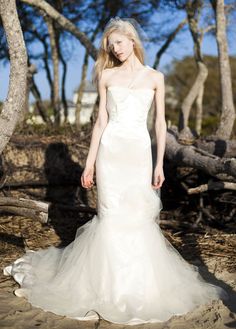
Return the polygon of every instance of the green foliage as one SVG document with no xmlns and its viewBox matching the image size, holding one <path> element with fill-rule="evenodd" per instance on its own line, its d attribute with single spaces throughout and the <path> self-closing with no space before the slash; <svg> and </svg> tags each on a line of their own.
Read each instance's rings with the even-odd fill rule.
<svg viewBox="0 0 236 329">
<path fill-rule="evenodd" d="M 218 125 L 221 112 L 221 97 L 219 73 L 218 58 L 213 56 L 203 56 L 208 69 L 208 76 L 205 85 L 203 104 L 203 127 L 202 134 L 205 135 L 214 133 Z M 193 57 L 186 57 L 180 61 L 174 61 L 169 69 L 168 73 L 166 75 L 166 84 L 172 86 L 174 91 L 174 96 L 177 101 L 175 108 L 167 107 L 166 113 L 168 118 L 175 124 L 178 122 L 178 116 L 182 102 L 194 81 L 197 73 L 196 64 Z M 236 90 L 236 57 L 230 57 L 233 90 Z M 190 115 L 190 126 L 194 128 L 195 120 L 195 105 Z M 234 93 L 234 103 L 236 106 L 236 93 Z M 236 134 L 236 130 L 234 130 L 234 134 Z M 167 97 L 168 99 L 168 92 Z"/>
<path fill-rule="evenodd" d="M 210 116 L 210 115 L 203 118 L 202 127 L 203 130 L 205 135 L 210 135 L 210 134 L 215 132 L 218 126 L 219 122 L 219 117 L 215 116 Z"/>
</svg>

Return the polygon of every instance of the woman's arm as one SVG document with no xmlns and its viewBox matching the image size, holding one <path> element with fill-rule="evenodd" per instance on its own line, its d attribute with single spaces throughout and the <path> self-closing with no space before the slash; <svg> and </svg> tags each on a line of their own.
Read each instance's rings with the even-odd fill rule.
<svg viewBox="0 0 236 329">
<path fill-rule="evenodd" d="M 108 114 L 106 108 L 106 87 L 104 75 L 102 75 L 98 83 L 98 91 L 100 99 L 99 104 L 98 115 L 95 123 L 93 128 L 91 140 L 89 150 L 86 161 L 86 165 L 81 177 L 81 183 L 83 187 L 88 188 L 92 186 L 93 182 L 94 168 L 98 150 L 99 145 L 102 134 L 107 124 L 108 120 Z"/>
<path fill-rule="evenodd" d="M 156 90 L 155 97 L 155 104 L 156 112 L 155 123 L 155 127 L 157 146 L 157 156 L 155 164 L 154 173 L 153 186 L 156 190 L 161 187 L 165 179 L 163 169 L 163 162 L 165 149 L 166 139 L 166 132 L 165 109 L 165 93 L 164 76 L 162 72 L 157 72 L 155 79 Z"/>
</svg>

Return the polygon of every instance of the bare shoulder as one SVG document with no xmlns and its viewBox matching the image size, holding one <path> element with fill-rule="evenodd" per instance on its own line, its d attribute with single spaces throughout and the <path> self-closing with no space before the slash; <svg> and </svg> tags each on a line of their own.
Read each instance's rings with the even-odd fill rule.
<svg viewBox="0 0 236 329">
<path fill-rule="evenodd" d="M 107 86 L 110 79 L 113 74 L 115 73 L 116 69 L 115 67 L 111 68 L 107 68 L 103 70 L 102 69 L 100 81 L 103 85 Z"/>
<path fill-rule="evenodd" d="M 164 74 L 160 71 L 153 68 L 149 66 L 147 66 L 149 70 L 150 77 L 158 84 L 163 82 L 164 80 Z"/>
</svg>

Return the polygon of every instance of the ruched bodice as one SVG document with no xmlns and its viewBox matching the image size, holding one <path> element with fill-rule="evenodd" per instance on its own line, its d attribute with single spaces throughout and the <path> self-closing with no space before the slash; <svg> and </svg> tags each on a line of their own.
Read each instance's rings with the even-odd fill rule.
<svg viewBox="0 0 236 329">
<path fill-rule="evenodd" d="M 107 90 L 107 110 L 109 114 L 109 121 L 118 123 L 130 126 L 135 125 L 146 125 L 147 115 L 152 103 L 154 94 L 154 90 L 147 88 L 139 88 L 135 89 L 126 87 L 114 86 L 110 86 Z"/>
</svg>

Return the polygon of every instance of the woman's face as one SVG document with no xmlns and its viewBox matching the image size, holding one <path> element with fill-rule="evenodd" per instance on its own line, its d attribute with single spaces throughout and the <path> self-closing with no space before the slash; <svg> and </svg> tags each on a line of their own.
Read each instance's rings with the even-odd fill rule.
<svg viewBox="0 0 236 329">
<path fill-rule="evenodd" d="M 121 33 L 117 32 L 113 32 L 109 35 L 108 40 L 108 48 L 118 60 L 122 62 L 126 60 L 131 54 L 133 51 L 133 46 L 134 44 L 132 40 L 131 40 L 125 35 Z"/>
</svg>

